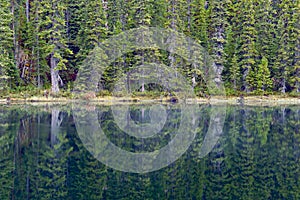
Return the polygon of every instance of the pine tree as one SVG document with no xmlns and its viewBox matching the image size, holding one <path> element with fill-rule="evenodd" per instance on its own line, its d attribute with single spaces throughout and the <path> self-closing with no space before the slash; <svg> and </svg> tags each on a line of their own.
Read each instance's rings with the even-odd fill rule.
<svg viewBox="0 0 300 200">
<path fill-rule="evenodd" d="M 254 10 L 253 1 L 242 0 L 239 5 L 239 9 L 237 10 L 239 19 L 240 34 L 239 39 L 239 46 L 237 52 L 239 56 L 238 61 L 242 71 L 242 89 L 246 92 L 250 92 L 254 90 L 254 80 L 255 62 L 256 54 L 255 45 L 256 33 L 254 25 L 255 24 L 254 15 Z"/>
<path fill-rule="evenodd" d="M 257 34 L 256 44 L 256 48 L 259 54 L 265 57 L 269 60 L 269 66 L 273 66 L 272 62 L 274 59 L 276 47 L 273 46 L 277 43 L 276 42 L 273 36 L 277 33 L 275 31 L 274 16 L 273 16 L 275 11 L 273 7 L 272 6 L 271 1 L 257 1 L 255 8 L 255 26 Z"/>
<path fill-rule="evenodd" d="M 152 18 L 154 14 L 153 11 L 154 11 L 153 6 L 153 0 L 130 0 L 129 3 L 130 10 L 128 22 L 128 28 L 133 28 L 141 26 L 150 26 L 152 23 Z"/>
<path fill-rule="evenodd" d="M 128 9 L 128 5 L 122 0 L 117 0 L 115 1 L 108 1 L 108 5 L 107 12 L 108 16 L 107 18 L 109 33 L 110 34 L 112 35 L 117 34 L 126 29 L 128 19 L 128 15 L 127 11 Z"/>
<path fill-rule="evenodd" d="M 80 70 L 79 72 L 81 77 L 86 76 L 85 84 L 89 82 L 93 85 L 89 90 L 95 92 L 99 90 L 103 89 L 99 81 L 101 77 L 101 73 L 98 68 L 100 66 L 90 66 L 86 63 L 82 63 L 93 50 L 100 46 L 102 41 L 106 39 L 108 35 L 107 10 L 106 3 L 95 0 L 89 1 L 84 4 L 82 9 L 82 20 L 79 32 L 79 36 L 77 39 L 80 50 L 77 56 L 80 60 Z M 98 53 L 92 54 L 97 57 Z"/>
<path fill-rule="evenodd" d="M 62 86 L 64 84 L 59 74 L 60 70 L 66 69 L 67 65 L 66 66 L 67 61 L 64 56 L 72 53 L 68 48 L 66 44 L 65 16 L 66 6 L 64 1 L 60 1 L 54 0 L 50 2 L 42 0 L 40 6 L 39 12 L 41 17 L 39 18 L 40 22 L 40 29 L 39 33 L 40 43 L 42 50 L 41 55 L 45 58 L 49 58 L 49 62 L 51 79 L 51 89 L 52 93 L 57 94 L 59 91 L 59 82 Z"/>
<path fill-rule="evenodd" d="M 61 76 L 62 74 L 62 79 L 68 84 L 66 88 L 74 89 L 73 83 L 76 79 L 76 76 L 78 72 L 78 70 L 83 58 L 79 55 L 80 47 L 77 39 L 84 36 L 80 34 L 80 25 L 84 23 L 84 19 L 83 15 L 85 2 L 84 1 L 66 0 L 66 12 L 65 10 L 66 25 L 65 30 L 66 28 L 66 44 L 68 47 L 72 52 L 72 54 L 66 55 L 66 59 L 68 60 L 68 66 L 67 70 L 62 71 Z"/>
<path fill-rule="evenodd" d="M 217 85 L 220 85 L 222 81 L 222 77 L 221 77 L 223 69 L 224 69 L 224 60 L 225 58 L 224 45 L 226 41 L 225 38 L 225 28 L 227 23 L 226 8 L 225 6 L 226 2 L 221 0 L 213 0 L 211 4 L 210 13 L 210 27 L 209 25 L 210 33 L 210 48 L 211 56 L 213 57 L 215 65 L 215 69 L 214 69 L 216 73 L 215 81 Z"/>
<path fill-rule="evenodd" d="M 129 16 L 128 12 L 128 5 L 125 1 L 121 0 L 117 0 L 115 1 L 108 1 L 107 10 L 106 9 L 107 17 L 107 29 L 108 37 L 113 37 L 118 34 L 119 34 L 127 29 L 128 20 Z M 101 80 L 103 88 L 101 89 L 112 91 L 114 86 L 115 81 L 118 79 L 119 75 L 123 72 L 122 69 L 124 69 L 126 65 L 126 55 L 124 55 L 120 58 L 119 58 L 108 66 L 102 75 Z"/>
<path fill-rule="evenodd" d="M 227 1 L 225 5 L 226 11 L 226 19 L 227 23 L 225 29 L 225 38 L 226 42 L 224 45 L 224 69 L 222 75 L 222 77 L 224 81 L 225 87 L 228 88 L 228 93 L 235 96 L 240 89 L 241 85 L 241 78 L 240 65 L 238 64 L 238 60 L 237 49 L 239 41 L 239 35 L 238 22 L 239 24 L 237 11 L 239 7 L 239 6 L 238 2 L 231 1 Z M 233 89 L 232 91 L 230 90 Z"/>
<path fill-rule="evenodd" d="M 291 83 L 290 78 L 291 73 L 294 73 L 293 62 L 295 54 L 295 46 L 297 39 L 299 36 L 295 30 L 294 26 L 297 24 L 294 17 L 293 20 L 293 15 L 295 7 L 292 0 L 283 0 L 279 5 L 279 10 L 277 12 L 279 16 L 277 31 L 277 36 L 279 40 L 279 47 L 277 52 L 276 67 L 275 69 L 276 71 L 275 77 L 279 83 L 279 89 L 281 93 L 285 94 L 286 92 L 291 90 Z"/>
<path fill-rule="evenodd" d="M 270 71 L 268 67 L 268 61 L 266 57 L 263 57 L 259 66 L 258 64 L 258 69 L 256 74 L 257 88 L 257 92 L 261 94 L 262 93 L 266 92 L 267 90 L 271 88 L 272 84 L 272 82 L 270 78 Z"/>
<path fill-rule="evenodd" d="M 294 91 L 298 93 L 300 92 L 300 36 L 299 38 L 300 32 L 300 23 L 299 25 L 300 17 L 300 6 L 299 8 L 300 3 L 299 0 L 295 1 L 293 1 L 291 12 L 291 26 L 292 26 L 290 31 L 291 33 L 290 38 L 291 36 L 291 44 L 293 44 L 293 47 L 291 48 L 293 60 L 291 74 L 291 84 L 293 88 Z"/>
<path fill-rule="evenodd" d="M 187 10 L 186 6 L 186 2 L 181 0 L 170 0 L 172 1 L 168 2 L 165 17 L 167 19 L 165 24 L 164 26 L 165 28 L 169 28 L 173 30 L 179 31 L 183 31 L 185 29 L 184 26 L 184 20 L 182 16 L 183 15 L 185 15 Z"/>
<path fill-rule="evenodd" d="M 153 2 L 153 15 L 151 16 L 152 18 L 152 26 L 155 27 L 164 27 L 164 24 L 165 26 L 167 20 L 166 15 L 167 8 L 168 4 L 167 1 L 163 0 L 157 0 Z"/>
<path fill-rule="evenodd" d="M 100 45 L 101 41 L 102 41 L 107 38 L 108 31 L 107 22 L 107 16 L 106 11 L 104 7 L 105 5 L 101 2 L 96 0 L 92 0 L 85 3 L 82 8 L 82 20 L 80 30 L 78 34 L 81 37 L 78 37 L 78 43 L 81 50 L 79 55 L 77 56 L 81 56 L 84 58 L 89 54 L 91 50 Z"/>
<path fill-rule="evenodd" d="M 237 55 L 236 57 L 235 53 L 230 64 L 229 71 L 229 77 L 230 83 L 231 83 L 234 90 L 237 91 L 239 83 L 240 77 L 240 71 L 237 60 Z"/>
<path fill-rule="evenodd" d="M 273 91 L 300 93 L 299 46 L 299 0 L 262 1 L 258 0 L 245 1 L 227 0 L 223 1 L 217 0 L 174 0 L 170 1 L 160 0 L 126 0 L 80 1 L 68 0 L 59 2 L 55 0 L 48 2 L 44 0 L 2 0 L 0 9 L 1 23 L 0 42 L 1 88 L 32 85 L 39 88 L 43 86 L 48 87 L 52 82 L 52 92 L 57 93 L 61 85 L 75 81 L 79 67 L 93 48 L 111 35 L 142 26 L 149 26 L 167 28 L 183 33 L 199 42 L 204 48 L 208 49 L 215 62 L 216 74 L 215 81 L 225 80 L 226 86 L 247 92 L 254 92 L 259 89 L 256 82 L 256 76 L 259 64 L 264 56 L 268 61 L 268 66 L 273 84 Z M 124 56 L 107 68 L 105 76 L 101 81 L 104 89 L 112 88 L 117 76 L 121 73 L 142 62 L 141 57 L 134 56 L 142 52 L 135 52 Z M 178 56 L 156 49 L 148 51 L 154 54 L 151 59 L 163 58 L 163 62 L 186 75 L 188 79 L 194 78 L 195 66 L 185 66 L 185 61 Z M 235 54 L 239 71 L 234 86 L 231 78 L 230 69 Z M 169 52 L 181 44 L 174 44 L 174 39 L 170 36 Z"/>
<path fill-rule="evenodd" d="M 202 47 L 207 48 L 208 46 L 208 9 L 206 9 L 206 5 L 207 1 L 203 0 L 192 0 L 191 3 L 190 8 L 191 6 L 191 25 L 190 23 L 191 31 L 191 35 L 195 40 L 199 41 Z"/>
<path fill-rule="evenodd" d="M 184 18 L 182 15 L 186 13 L 188 8 L 185 4 L 187 3 L 181 0 L 173 0 L 168 3 L 165 18 L 166 16 L 166 20 L 164 28 L 170 29 L 176 32 L 181 32 L 185 31 L 187 26 L 186 25 Z M 175 70 L 178 71 L 183 70 L 182 68 L 183 58 L 177 56 L 173 53 L 175 48 L 181 44 L 176 44 L 175 39 L 175 35 L 173 35 L 177 33 L 175 33 L 170 35 L 168 39 L 168 50 L 167 48 L 168 53 L 167 57 L 168 65 Z M 170 81 L 177 81 L 176 78 L 175 79 Z M 177 72 L 176 72 L 175 76 L 177 77 Z"/>
<path fill-rule="evenodd" d="M 298 36 L 298 38 L 295 49 L 294 66 L 294 70 L 293 70 L 294 72 L 292 78 L 292 82 L 296 92 L 299 93 L 300 91 L 300 39 Z"/>
<path fill-rule="evenodd" d="M 11 6 L 10 1 L 6 0 L 4 0 L 0 2 L 0 19 L 1 17 L 0 24 L 0 89 L 4 89 L 7 86 L 11 86 L 6 83 L 10 83 L 9 82 L 14 86 L 18 84 L 17 81 L 18 73 L 16 67 L 15 69 L 14 60 L 14 53 L 13 49 L 14 45 L 13 40 L 13 31 L 11 28 L 13 21 L 13 17 L 11 10 Z"/>
</svg>

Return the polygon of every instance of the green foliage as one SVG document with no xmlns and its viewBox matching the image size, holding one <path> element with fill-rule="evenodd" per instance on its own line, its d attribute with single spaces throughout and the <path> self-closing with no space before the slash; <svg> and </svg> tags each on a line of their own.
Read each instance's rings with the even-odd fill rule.
<svg viewBox="0 0 300 200">
<path fill-rule="evenodd" d="M 58 93 L 59 89 L 68 90 L 66 85 L 73 83 L 81 70 L 86 67 L 83 62 L 95 47 L 111 36 L 136 27 L 145 26 L 168 28 L 181 32 L 199 42 L 209 53 L 215 62 L 214 69 L 216 73 L 215 81 L 219 84 L 224 80 L 227 91 L 231 94 L 236 95 L 241 92 L 248 94 L 260 94 L 267 91 L 296 94 L 300 92 L 299 37 L 299 0 L 266 1 L 258 0 L 227 0 L 223 1 L 217 0 L 175 0 L 171 1 L 159 0 L 126 0 L 81 1 L 69 0 L 65 1 L 25 0 L 14 1 L 2 0 L 0 4 L 0 92 L 4 94 L 21 86 L 33 85 L 40 89 L 52 87 L 52 92 Z M 97 73 L 85 80 L 99 86 L 91 89 L 97 93 L 107 89 L 110 93 L 119 76 L 137 66 L 149 62 L 155 62 L 167 64 L 186 76 L 189 81 L 195 78 L 195 70 L 204 63 L 198 63 L 194 66 L 185 65 L 184 58 L 154 48 L 147 50 L 137 50 L 119 58 L 110 66 L 105 66 L 107 70 L 100 78 Z M 195 91 L 205 92 L 205 82 L 198 78 Z M 266 72 L 273 83 L 261 83 L 265 76 L 259 72 Z M 268 61 L 269 76 L 265 66 L 261 63 L 264 56 Z M 90 68 L 82 70 L 82 73 L 89 73 Z M 174 38 L 168 38 L 172 43 Z M 100 60 L 105 59 L 101 56 Z"/>
<path fill-rule="evenodd" d="M 229 72 L 229 78 L 230 82 L 232 85 L 234 90 L 236 91 L 238 88 L 240 80 L 240 73 L 239 73 L 240 71 L 237 60 L 237 56 L 235 55 L 233 55 L 232 62 L 230 63 Z"/>
<path fill-rule="evenodd" d="M 236 33 L 239 35 L 239 40 L 237 52 L 239 64 L 242 74 L 242 88 L 246 93 L 251 92 L 256 89 L 254 85 L 255 83 L 254 77 L 256 68 L 256 64 L 255 59 L 257 54 L 255 47 L 256 31 L 254 26 L 255 24 L 254 14 L 255 16 L 253 1 L 249 1 L 243 0 L 238 5 L 238 12 L 243 12 L 243 15 L 238 15 L 238 23 L 239 21 L 238 27 L 240 28 L 240 32 Z"/>
<path fill-rule="evenodd" d="M 202 46 L 205 48 L 209 47 L 208 46 L 208 11 L 209 10 L 205 9 L 205 4 L 208 2 L 204 0 L 192 0 L 191 3 L 190 8 L 191 6 L 191 18 L 190 29 L 190 33 L 194 39 L 200 42 L 201 46 Z"/>
<path fill-rule="evenodd" d="M 1 17 L 0 24 L 0 91 L 7 88 L 8 87 L 12 87 L 16 85 L 17 85 L 18 76 L 17 71 L 14 64 L 14 54 L 13 49 L 14 45 L 13 40 L 13 35 L 14 33 L 11 27 L 13 22 L 14 17 L 11 11 L 11 8 L 10 1 L 4 0 L 0 2 L 0 19 Z"/>
<path fill-rule="evenodd" d="M 100 90 L 98 94 L 97 92 L 97 96 L 103 97 L 107 96 L 111 96 L 111 93 L 107 90 L 101 90 L 101 92 Z"/>
<path fill-rule="evenodd" d="M 221 75 L 224 68 L 224 62 L 225 57 L 224 46 L 226 42 L 225 37 L 225 28 L 227 24 L 228 23 L 226 19 L 227 17 L 226 8 L 225 3 L 226 5 L 226 1 L 220 0 L 221 1 L 215 0 L 211 3 L 209 19 L 210 24 L 209 28 L 210 36 L 210 55 L 213 57 L 215 65 L 216 76 L 217 84 L 221 84 L 219 83 L 223 80 L 222 79 Z"/>
<path fill-rule="evenodd" d="M 277 86 L 279 91 L 283 93 L 283 94 L 290 91 L 293 83 L 295 84 L 294 89 L 297 84 L 297 78 L 298 74 L 297 69 L 297 58 L 294 62 L 295 55 L 297 57 L 297 42 L 299 45 L 299 2 L 297 6 L 297 1 L 285 0 L 278 5 L 277 15 L 279 16 L 277 32 L 278 36 L 278 44 L 277 58 L 275 63 L 276 67 L 275 69 L 276 71 L 275 78 L 279 81 Z"/>
<path fill-rule="evenodd" d="M 263 57 L 261 61 L 261 63 L 258 67 L 258 69 L 256 73 L 257 91 L 257 93 L 262 94 L 266 91 L 268 91 L 272 86 L 272 82 L 270 78 L 270 71 L 268 67 L 268 62 L 267 58 Z"/>
</svg>

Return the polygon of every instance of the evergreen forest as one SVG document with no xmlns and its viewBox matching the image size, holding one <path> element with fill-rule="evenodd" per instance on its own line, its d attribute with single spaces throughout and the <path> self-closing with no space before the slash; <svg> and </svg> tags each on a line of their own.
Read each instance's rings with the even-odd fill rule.
<svg viewBox="0 0 300 200">
<path fill-rule="evenodd" d="M 156 27 L 173 30 L 182 33 L 198 42 L 207 51 L 214 61 L 217 80 L 222 80 L 225 86 L 227 95 L 254 95 L 285 94 L 298 96 L 300 89 L 300 0 L 86 0 L 0 0 L 0 95 L 5 98 L 11 94 L 38 95 L 47 90 L 54 95 L 70 95 L 82 64 L 92 50 L 110 37 L 138 27 Z M 99 88 L 95 91 L 97 95 L 110 95 L 118 75 L 143 62 L 158 60 L 175 68 L 186 77 L 197 77 L 195 89 L 197 95 L 204 96 L 207 92 L 203 77 L 204 72 L 196 71 L 185 62 L 183 58 L 159 49 L 150 48 L 135 50 L 124 55 L 114 63 L 107 67 L 100 81 Z M 140 91 L 160 91 L 158 86 L 148 85 Z"/>
</svg>

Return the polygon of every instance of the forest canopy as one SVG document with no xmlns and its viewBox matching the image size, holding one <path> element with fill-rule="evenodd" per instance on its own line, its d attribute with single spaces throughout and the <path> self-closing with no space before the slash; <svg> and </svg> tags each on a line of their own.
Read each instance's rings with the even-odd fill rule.
<svg viewBox="0 0 300 200">
<path fill-rule="evenodd" d="M 0 92 L 1 96 L 20 91 L 40 91 L 51 88 L 51 93 L 57 94 L 63 91 L 71 91 L 82 63 L 90 52 L 103 41 L 124 31 L 143 26 L 170 29 L 182 33 L 200 43 L 208 52 L 215 62 L 217 79 L 223 81 L 228 95 L 251 94 L 283 94 L 287 93 L 295 95 L 300 94 L 300 11 L 300 0 L 172 0 L 92 0 L 86 1 L 76 0 L 0 0 Z M 107 68 L 101 80 L 101 85 L 96 92 L 110 93 L 119 75 L 146 60 L 150 61 L 159 60 L 163 63 L 174 66 L 184 75 L 191 78 L 195 73 L 192 67 L 185 66 L 184 60 L 180 57 L 158 49 L 149 48 L 134 51 L 123 56 Z M 197 83 L 194 88 L 197 95 L 206 94 L 207 90 L 199 72 Z M 160 90 L 158 86 L 148 85 L 141 90 Z"/>
</svg>

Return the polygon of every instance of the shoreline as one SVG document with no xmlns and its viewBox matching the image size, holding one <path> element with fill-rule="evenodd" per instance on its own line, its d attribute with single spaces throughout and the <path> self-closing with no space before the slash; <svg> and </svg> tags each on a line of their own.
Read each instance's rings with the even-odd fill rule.
<svg viewBox="0 0 300 200">
<path fill-rule="evenodd" d="M 279 105 L 300 105 L 300 98 L 294 97 L 270 96 L 245 96 L 242 102 L 239 97 L 217 97 L 206 98 L 186 99 L 185 102 L 188 103 L 205 104 L 220 105 L 224 104 L 233 105 L 270 105 L 274 106 Z M 158 98 L 136 97 L 128 97 L 130 98 L 122 97 L 117 98 L 108 96 L 106 97 L 101 97 L 85 100 L 92 103 L 103 104 L 136 104 L 159 103 L 177 103 L 176 99 L 168 98 Z M 85 101 L 80 99 L 73 99 L 60 97 L 56 98 L 50 97 L 49 98 L 43 97 L 32 97 L 27 99 L 19 98 L 13 98 L 9 100 L 5 99 L 0 99 L 0 104 L 4 104 L 41 103 L 69 103 L 80 102 Z"/>
</svg>

